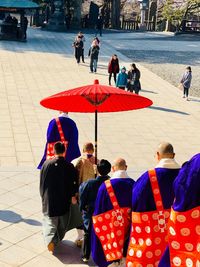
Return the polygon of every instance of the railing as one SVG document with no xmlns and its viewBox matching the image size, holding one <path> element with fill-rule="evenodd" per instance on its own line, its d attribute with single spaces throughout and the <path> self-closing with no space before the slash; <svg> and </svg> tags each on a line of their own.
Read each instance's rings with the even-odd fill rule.
<svg viewBox="0 0 200 267">
<path fill-rule="evenodd" d="M 126 30 L 137 30 L 139 29 L 139 25 L 138 21 L 132 20 L 123 20 L 121 23 L 121 29 Z"/>
</svg>

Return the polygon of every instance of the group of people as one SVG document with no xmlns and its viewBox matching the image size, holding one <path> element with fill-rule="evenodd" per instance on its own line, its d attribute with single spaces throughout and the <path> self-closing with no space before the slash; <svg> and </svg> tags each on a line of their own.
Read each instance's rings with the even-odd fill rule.
<svg viewBox="0 0 200 267">
<path fill-rule="evenodd" d="M 83 237 L 82 254 L 82 262 L 88 262 L 91 251 L 93 260 L 99 267 L 124 266 L 130 267 L 145 266 L 173 267 L 177 266 L 200 267 L 200 153 L 181 166 L 176 162 L 173 146 L 167 142 L 162 142 L 158 147 L 155 154 L 157 162 L 154 168 L 143 173 L 136 181 L 128 176 L 126 160 L 122 158 L 115 159 L 112 165 L 105 159 L 99 160 L 95 158 L 93 144 L 89 142 L 85 144 L 81 156 L 78 144 L 78 132 L 75 122 L 65 113 L 61 113 L 58 118 L 51 120 L 47 132 L 47 142 L 42 160 L 38 167 L 41 168 L 40 177 L 40 191 L 44 216 L 43 225 L 44 239 L 49 251 L 54 252 L 56 246 L 64 237 L 65 233 L 71 229 L 76 228 L 78 233 L 76 242 L 80 247 Z M 112 169 L 111 178 L 109 175 Z"/>
</svg>

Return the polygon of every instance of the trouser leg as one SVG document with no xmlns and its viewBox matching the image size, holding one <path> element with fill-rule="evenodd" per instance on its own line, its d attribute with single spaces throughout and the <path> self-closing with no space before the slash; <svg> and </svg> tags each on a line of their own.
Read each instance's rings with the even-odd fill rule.
<svg viewBox="0 0 200 267">
<path fill-rule="evenodd" d="M 184 86 L 184 96 L 185 94 L 187 98 L 189 93 L 189 88 L 185 88 Z"/>
<path fill-rule="evenodd" d="M 114 80 L 116 85 L 116 78 L 117 74 L 116 73 L 112 74 L 114 75 Z"/>
<path fill-rule="evenodd" d="M 93 58 L 90 58 L 90 71 L 93 72 L 93 60 L 94 62 Z"/>
<path fill-rule="evenodd" d="M 84 49 L 82 49 L 82 61 L 84 64 Z"/>
<path fill-rule="evenodd" d="M 111 85 L 111 81 L 112 73 L 109 73 L 109 85 Z"/>
<path fill-rule="evenodd" d="M 46 215 L 44 215 L 43 220 L 43 232 L 44 240 L 47 247 L 51 242 L 57 243 L 56 237 L 57 233 L 58 221 L 58 217 L 50 217 Z"/>
<path fill-rule="evenodd" d="M 83 257 L 88 259 L 90 258 L 91 250 L 91 224 L 88 229 L 84 228 L 84 235 L 83 250 Z"/>
<path fill-rule="evenodd" d="M 94 59 L 93 62 L 94 72 L 98 71 L 97 70 L 97 59 Z"/>
</svg>

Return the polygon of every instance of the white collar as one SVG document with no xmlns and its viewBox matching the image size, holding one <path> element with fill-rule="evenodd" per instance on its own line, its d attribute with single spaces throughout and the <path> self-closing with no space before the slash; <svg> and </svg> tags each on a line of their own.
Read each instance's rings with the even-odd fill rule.
<svg viewBox="0 0 200 267">
<path fill-rule="evenodd" d="M 180 167 L 180 166 L 175 160 L 175 159 L 168 158 L 164 158 L 163 160 L 162 158 L 156 166 L 156 168 L 160 168 L 175 169 L 179 169 Z"/>
<path fill-rule="evenodd" d="M 125 170 L 117 170 L 119 171 L 115 171 L 112 176 L 111 179 L 118 178 L 130 178 Z"/>
<path fill-rule="evenodd" d="M 58 117 L 62 117 L 69 118 L 69 115 L 66 113 L 62 113 L 58 115 L 60 116 Z"/>
</svg>

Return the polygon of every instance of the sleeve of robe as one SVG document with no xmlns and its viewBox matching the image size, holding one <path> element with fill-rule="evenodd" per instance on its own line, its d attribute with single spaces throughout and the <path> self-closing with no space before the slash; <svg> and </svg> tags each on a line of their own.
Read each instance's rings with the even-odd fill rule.
<svg viewBox="0 0 200 267">
<path fill-rule="evenodd" d="M 59 117 L 60 121 L 64 134 L 65 138 L 68 142 L 68 146 L 66 155 L 65 159 L 69 162 L 70 162 L 74 159 L 79 157 L 81 155 L 78 143 L 78 130 L 76 125 L 74 121 L 69 118 L 61 117 Z M 47 131 L 47 140 L 43 157 L 39 165 L 38 164 L 38 169 L 41 169 L 42 166 L 45 160 L 46 160 L 47 144 L 53 142 L 60 141 L 60 137 L 55 119 L 54 119 L 50 121 Z"/>
<path fill-rule="evenodd" d="M 127 178 L 119 178 L 115 179 L 111 179 L 111 182 L 116 195 L 117 199 L 119 203 L 120 207 L 131 207 L 132 187 L 133 189 L 134 180 Z M 100 214 L 110 210 L 114 208 L 107 193 L 107 192 L 105 184 L 104 182 L 99 189 L 95 204 L 95 208 L 94 215 Z M 94 261 L 98 266 L 105 267 L 106 267 L 113 262 L 107 262 L 100 242 L 94 231 L 93 227 L 92 230 L 92 256 Z M 124 194 L 121 192 L 125 192 Z"/>
</svg>

